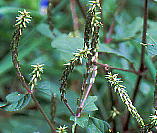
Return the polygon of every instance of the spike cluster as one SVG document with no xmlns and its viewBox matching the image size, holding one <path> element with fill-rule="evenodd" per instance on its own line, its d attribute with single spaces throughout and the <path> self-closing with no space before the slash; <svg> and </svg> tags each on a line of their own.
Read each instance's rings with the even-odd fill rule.
<svg viewBox="0 0 157 133">
<path fill-rule="evenodd" d="M 80 101 L 83 100 L 83 94 L 85 94 L 87 90 L 85 90 L 89 87 L 85 85 L 94 84 L 95 78 L 97 74 L 97 66 L 92 62 L 95 62 L 97 59 L 98 58 L 97 47 L 99 35 L 98 33 L 99 33 L 100 24 L 101 24 L 99 15 L 101 14 L 101 10 L 100 5 L 98 0 L 92 0 L 94 1 L 90 1 L 90 7 L 87 14 L 84 35 L 84 45 L 83 49 L 77 49 L 79 50 L 75 53 L 74 54 L 74 58 L 70 60 L 70 62 L 64 65 L 66 66 L 66 67 L 61 78 L 61 87 L 60 85 L 61 99 L 65 102 L 63 103 L 67 103 L 67 99 L 65 97 L 67 81 L 69 75 L 73 70 L 76 65 L 78 65 L 82 64 L 82 60 L 83 58 L 87 59 L 86 67 L 87 71 L 86 75 L 85 73 L 85 78 L 84 82 L 82 86 L 80 99 L 79 99 Z M 91 86 L 93 85 L 89 85 Z"/>
<path fill-rule="evenodd" d="M 107 75 L 104 77 L 109 80 L 107 81 L 112 85 L 110 86 L 114 86 L 114 90 L 120 97 L 122 101 L 127 107 L 128 110 L 136 120 L 141 127 L 144 127 L 145 125 L 143 120 L 137 111 L 137 110 L 133 105 L 131 100 L 125 89 L 126 87 L 120 84 L 122 82 L 120 78 L 116 78 L 118 77 L 118 74 L 113 74 L 113 76 L 111 72 L 109 72 L 108 75 Z"/>
<path fill-rule="evenodd" d="M 31 72 L 32 77 L 29 84 L 31 87 L 31 92 L 34 88 L 36 84 L 37 86 L 37 81 L 40 80 L 41 80 L 41 75 L 43 72 L 43 68 L 44 64 L 39 65 L 40 64 L 35 65 L 31 65 L 33 68 L 32 74 Z"/>
<path fill-rule="evenodd" d="M 16 22 L 15 26 L 19 26 L 21 28 L 26 28 L 26 24 L 30 22 L 32 17 L 30 16 L 30 12 L 28 12 L 24 9 L 23 11 L 18 11 L 19 13 L 18 17 L 16 17 L 16 20 L 17 24 Z"/>
<path fill-rule="evenodd" d="M 61 126 L 58 128 L 57 128 L 56 132 L 59 133 L 68 133 L 67 130 L 68 127 L 64 125 L 63 127 Z"/>
<path fill-rule="evenodd" d="M 152 125 L 154 126 L 152 127 L 157 126 L 157 110 L 155 110 L 155 114 L 150 116 L 150 121 L 151 125 Z"/>
</svg>

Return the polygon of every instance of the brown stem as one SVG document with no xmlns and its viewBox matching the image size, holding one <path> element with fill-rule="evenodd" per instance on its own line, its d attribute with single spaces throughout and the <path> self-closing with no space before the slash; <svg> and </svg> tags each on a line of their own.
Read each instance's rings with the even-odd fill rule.
<svg viewBox="0 0 157 133">
<path fill-rule="evenodd" d="M 78 21 L 78 17 L 76 11 L 76 5 L 75 0 L 70 0 L 70 6 L 73 20 L 73 27 L 74 31 L 78 31 L 79 27 Z"/>
<path fill-rule="evenodd" d="M 52 133 L 56 133 L 54 125 L 52 124 L 48 117 L 45 113 L 39 102 L 36 98 L 34 94 L 32 92 L 31 96 L 36 105 L 40 112 L 43 116 L 51 128 L 52 132 Z"/>
<path fill-rule="evenodd" d="M 13 36 L 13 39 L 11 43 L 12 49 L 12 61 L 16 70 L 17 76 L 19 78 L 20 82 L 25 89 L 26 89 L 29 94 L 31 94 L 32 98 L 36 105 L 39 109 L 39 110 L 46 120 L 51 128 L 53 132 L 54 133 L 56 133 L 55 129 L 53 125 L 44 112 L 44 111 L 40 105 L 38 101 L 35 97 L 33 93 L 30 89 L 20 69 L 20 64 L 18 60 L 18 46 L 20 38 L 22 34 L 21 31 L 22 33 L 22 29 L 21 29 L 18 27 Z"/>
<path fill-rule="evenodd" d="M 76 2 L 79 7 L 84 18 L 86 19 L 86 14 L 84 9 L 79 0 L 76 0 Z"/>
<path fill-rule="evenodd" d="M 156 74 L 156 78 L 155 85 L 154 98 L 154 107 L 157 111 L 157 72 Z"/>
<path fill-rule="evenodd" d="M 112 69 L 124 71 L 133 73 L 137 75 L 141 75 L 141 73 L 133 70 L 129 70 L 121 68 L 117 68 L 110 66 L 107 64 L 103 64 L 98 62 L 94 62 L 94 63 L 103 67 L 107 70 L 108 69 Z"/>
<path fill-rule="evenodd" d="M 73 116 L 75 116 L 75 114 L 70 106 L 67 101 L 67 99 L 63 98 L 63 101 L 66 106 Z"/>
<path fill-rule="evenodd" d="M 49 0 L 49 2 L 47 10 L 47 21 L 49 25 L 49 28 L 51 31 L 52 32 L 54 28 L 54 26 L 52 22 L 52 9 L 53 7 L 52 0 Z"/>
<path fill-rule="evenodd" d="M 143 29 L 142 38 L 142 42 L 143 44 L 147 44 L 146 39 L 147 27 L 148 11 L 148 0 L 145 0 L 144 3 L 144 10 L 143 25 Z M 132 99 L 133 105 L 136 99 L 136 97 L 138 93 L 140 84 L 143 77 L 143 75 L 138 75 L 136 82 L 135 87 L 133 94 L 133 95 Z M 145 66 L 144 66 L 145 50 L 145 46 L 142 45 L 141 47 L 141 51 L 140 66 L 139 71 L 140 73 L 144 72 Z M 130 113 L 128 113 L 126 122 L 124 126 L 124 131 L 127 131 L 128 129 L 130 118 Z"/>
</svg>

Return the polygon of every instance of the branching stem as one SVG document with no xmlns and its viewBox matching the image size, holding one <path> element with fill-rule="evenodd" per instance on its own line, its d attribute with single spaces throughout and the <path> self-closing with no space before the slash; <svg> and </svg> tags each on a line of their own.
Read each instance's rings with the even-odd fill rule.
<svg viewBox="0 0 157 133">
<path fill-rule="evenodd" d="M 143 25 L 143 29 L 142 38 L 142 42 L 143 44 L 147 44 L 146 39 L 147 27 L 148 11 L 148 0 L 145 0 L 144 3 L 144 10 Z M 134 105 L 136 98 L 136 97 L 138 93 L 140 84 L 143 77 L 143 75 L 138 75 L 136 82 L 135 87 L 133 94 L 132 101 Z M 145 67 L 144 63 L 145 53 L 145 46 L 142 45 L 141 47 L 141 51 L 140 66 L 139 71 L 140 73 L 144 72 Z M 127 131 L 128 129 L 130 118 L 130 113 L 128 113 L 126 122 L 124 126 L 124 131 Z"/>
</svg>

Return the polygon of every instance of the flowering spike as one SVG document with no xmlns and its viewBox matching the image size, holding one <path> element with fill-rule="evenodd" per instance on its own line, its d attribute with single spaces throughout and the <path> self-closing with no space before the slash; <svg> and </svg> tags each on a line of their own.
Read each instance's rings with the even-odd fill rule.
<svg viewBox="0 0 157 133">
<path fill-rule="evenodd" d="M 58 128 L 57 128 L 56 132 L 59 133 L 67 133 L 67 129 L 68 127 L 64 125 L 63 127 L 61 126 Z"/>
<path fill-rule="evenodd" d="M 15 26 L 19 26 L 21 28 L 26 28 L 26 23 L 29 23 L 30 22 L 32 17 L 30 16 L 30 12 L 28 12 L 24 9 L 23 11 L 18 11 L 19 13 L 18 17 L 16 17 L 16 22 Z"/>
<path fill-rule="evenodd" d="M 35 86 L 36 85 L 37 85 L 38 78 L 40 81 L 41 79 L 41 75 L 43 72 L 43 68 L 44 64 L 40 64 L 42 65 L 39 64 L 35 65 L 31 65 L 33 68 L 32 74 L 31 72 L 32 77 L 29 84 L 31 85 L 31 90 L 33 90 Z"/>
<path fill-rule="evenodd" d="M 108 82 L 112 85 L 110 86 L 114 86 L 115 93 L 116 91 L 117 93 L 120 97 L 122 101 L 127 107 L 128 110 L 136 120 L 141 127 L 144 127 L 145 125 L 143 120 L 132 103 L 132 102 L 128 94 L 127 95 L 127 91 L 124 89 L 127 88 L 119 83 L 123 82 L 120 78 L 116 78 L 118 77 L 118 74 L 112 74 L 110 71 L 107 76 L 106 74 L 105 77 L 107 80 L 108 78 Z"/>
</svg>

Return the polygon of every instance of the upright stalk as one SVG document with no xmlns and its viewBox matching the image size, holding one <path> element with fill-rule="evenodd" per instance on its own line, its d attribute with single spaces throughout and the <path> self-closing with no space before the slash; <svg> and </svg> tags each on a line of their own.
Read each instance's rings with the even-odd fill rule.
<svg viewBox="0 0 157 133">
<path fill-rule="evenodd" d="M 144 11 L 143 24 L 143 28 L 142 39 L 142 43 L 145 44 L 147 43 L 146 40 L 147 27 L 148 11 L 148 0 L 145 0 L 144 3 Z M 138 76 L 136 81 L 135 88 L 133 94 L 132 100 L 133 104 L 135 103 L 136 97 L 138 93 L 141 81 L 143 77 L 143 75 L 141 74 L 139 75 Z M 143 45 L 141 45 L 141 50 L 140 65 L 139 72 L 142 73 L 144 72 L 145 67 L 144 63 L 145 55 L 145 46 Z M 127 131 L 128 129 L 130 118 L 130 113 L 128 113 L 126 122 L 124 126 L 124 131 Z"/>
</svg>

